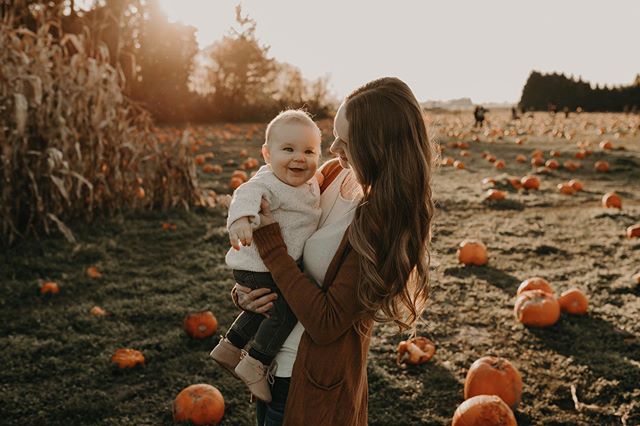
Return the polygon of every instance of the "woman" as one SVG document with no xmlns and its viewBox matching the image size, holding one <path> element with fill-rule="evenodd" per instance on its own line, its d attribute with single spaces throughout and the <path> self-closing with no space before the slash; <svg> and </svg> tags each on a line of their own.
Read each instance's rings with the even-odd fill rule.
<svg viewBox="0 0 640 426">
<path fill-rule="evenodd" d="M 367 386 L 366 363 L 373 322 L 394 322 L 401 331 L 409 329 L 421 315 L 428 293 L 429 245 L 434 208 L 431 191 L 432 148 L 428 140 L 420 106 L 408 86 L 398 78 L 382 78 L 368 83 L 352 92 L 339 107 L 334 122 L 334 141 L 329 150 L 339 157 L 327 163 L 321 171 L 325 177 L 321 203 L 323 211 L 318 231 L 306 242 L 303 257 L 305 275 L 288 255 L 277 223 L 271 218 L 267 202 L 263 203 L 261 227 L 254 232 L 254 241 L 264 262 L 299 321 L 276 358 L 277 366 L 270 404 L 257 402 L 258 425 L 367 425 Z M 244 309 L 264 313 L 268 312 L 273 295 L 236 285 L 233 294 L 238 305 Z"/>
</svg>

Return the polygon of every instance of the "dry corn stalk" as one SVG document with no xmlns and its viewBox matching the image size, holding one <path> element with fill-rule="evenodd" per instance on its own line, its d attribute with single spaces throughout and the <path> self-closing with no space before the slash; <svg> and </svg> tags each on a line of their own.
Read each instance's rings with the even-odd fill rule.
<svg viewBox="0 0 640 426">
<path fill-rule="evenodd" d="M 122 75 L 108 63 L 108 48 L 102 45 L 90 49 L 87 35 L 67 34 L 58 39 L 50 34 L 55 22 L 42 19 L 35 33 L 23 28 L 12 28 L 9 18 L 0 23 L 0 127 L 0 240 L 9 244 L 18 238 L 50 231 L 53 224 L 68 240 L 73 241 L 73 235 L 67 224 L 70 220 L 80 218 L 91 220 L 97 212 L 113 213 L 125 209 L 169 208 L 203 203 L 203 196 L 199 190 L 193 161 L 184 141 L 189 137 L 185 134 L 182 141 L 160 144 L 154 135 L 150 115 L 122 94 Z"/>
</svg>

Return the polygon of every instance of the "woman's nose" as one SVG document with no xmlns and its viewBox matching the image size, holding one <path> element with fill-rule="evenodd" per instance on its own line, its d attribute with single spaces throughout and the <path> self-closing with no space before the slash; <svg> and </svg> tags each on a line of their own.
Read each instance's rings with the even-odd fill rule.
<svg viewBox="0 0 640 426">
<path fill-rule="evenodd" d="M 337 142 L 340 141 L 336 138 L 330 146 L 329 151 L 334 154 L 338 154 L 338 147 L 339 143 Z"/>
</svg>

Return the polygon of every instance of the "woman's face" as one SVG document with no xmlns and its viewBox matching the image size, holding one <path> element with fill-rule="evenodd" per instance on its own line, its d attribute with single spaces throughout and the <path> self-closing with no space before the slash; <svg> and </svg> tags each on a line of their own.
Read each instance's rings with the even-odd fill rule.
<svg viewBox="0 0 640 426">
<path fill-rule="evenodd" d="M 344 168 L 351 168 L 350 160 L 348 134 L 349 128 L 349 124 L 346 118 L 346 107 L 344 101 L 338 109 L 334 121 L 333 133 L 335 138 L 330 147 L 330 152 L 338 156 L 340 165 Z"/>
</svg>

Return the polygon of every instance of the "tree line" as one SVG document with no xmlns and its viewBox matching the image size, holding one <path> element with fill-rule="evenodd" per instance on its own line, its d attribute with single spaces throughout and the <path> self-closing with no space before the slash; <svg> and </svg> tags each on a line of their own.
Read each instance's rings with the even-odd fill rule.
<svg viewBox="0 0 640 426">
<path fill-rule="evenodd" d="M 610 87 L 597 85 L 593 85 L 579 78 L 568 77 L 563 74 L 553 73 L 547 75 L 533 70 L 525 84 L 519 106 L 523 110 L 569 110 L 627 112 L 635 112 L 640 111 L 640 74 L 637 75 L 635 80 L 631 85 Z"/>
<path fill-rule="evenodd" d="M 256 22 L 236 7 L 236 25 L 221 39 L 199 50 L 194 28 L 183 24 L 170 22 L 156 0 L 97 0 L 82 8 L 73 0 L 16 0 L 11 2 L 0 2 L 0 19 L 11 21 L 13 26 L 35 30 L 37 14 L 45 13 L 57 18 L 59 24 L 51 29 L 51 35 L 62 40 L 65 34 L 86 34 L 92 41 L 96 54 L 102 50 L 108 51 L 110 62 L 120 73 L 125 94 L 151 112 L 157 122 L 173 122 L 251 121 L 267 119 L 285 108 L 304 108 L 317 117 L 325 116 L 332 110 L 335 102 L 328 89 L 328 76 L 311 81 L 305 79 L 298 68 L 290 64 L 280 62 L 269 55 L 269 46 L 262 44 L 256 35 Z"/>
</svg>

